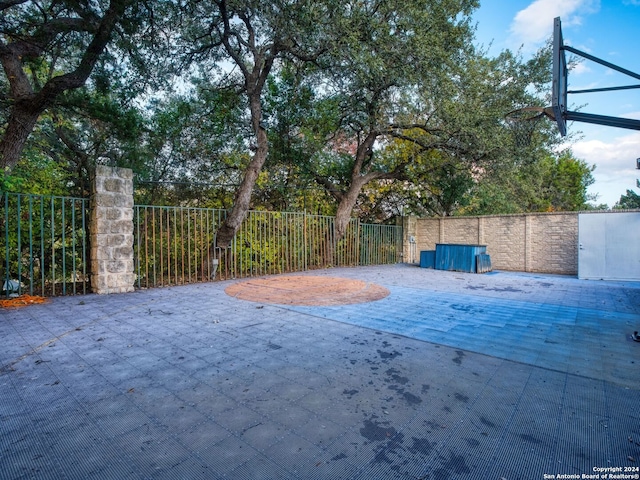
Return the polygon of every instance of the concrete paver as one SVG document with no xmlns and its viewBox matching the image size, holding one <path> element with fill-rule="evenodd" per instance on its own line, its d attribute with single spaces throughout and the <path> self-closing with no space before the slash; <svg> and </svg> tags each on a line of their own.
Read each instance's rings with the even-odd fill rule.
<svg viewBox="0 0 640 480">
<path fill-rule="evenodd" d="M 632 330 L 640 330 L 640 283 L 582 281 L 565 277 L 499 272 L 489 275 L 473 275 L 398 265 L 308 272 L 312 275 L 347 277 L 378 283 L 392 291 L 388 298 L 370 303 L 336 307 L 298 307 L 245 302 L 223 294 L 228 282 L 156 289 L 121 295 L 55 298 L 48 304 L 0 312 L 0 478 L 128 478 L 397 479 L 538 479 L 547 475 L 592 474 L 594 467 L 636 468 L 640 463 L 640 344 L 628 338 Z"/>
</svg>

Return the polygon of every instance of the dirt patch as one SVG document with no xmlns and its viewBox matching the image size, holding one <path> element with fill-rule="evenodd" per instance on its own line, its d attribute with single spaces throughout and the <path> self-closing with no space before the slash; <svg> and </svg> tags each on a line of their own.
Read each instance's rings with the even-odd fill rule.
<svg viewBox="0 0 640 480">
<path fill-rule="evenodd" d="M 390 292 L 384 287 L 364 281 L 333 277 L 305 276 L 280 276 L 261 279 L 253 279 L 232 285 L 225 289 L 225 294 L 239 299 L 257 302 L 290 305 L 313 306 L 326 306 L 362 303 L 378 300 L 387 297 Z"/>
</svg>

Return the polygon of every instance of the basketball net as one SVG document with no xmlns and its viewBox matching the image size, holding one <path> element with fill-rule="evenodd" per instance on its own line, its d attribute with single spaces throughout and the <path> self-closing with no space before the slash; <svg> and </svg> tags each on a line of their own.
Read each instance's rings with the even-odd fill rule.
<svg viewBox="0 0 640 480">
<path fill-rule="evenodd" d="M 525 148 L 530 146 L 532 138 L 538 123 L 543 118 L 549 118 L 555 120 L 552 108 L 534 107 L 524 107 L 508 113 L 505 117 L 508 127 L 512 132 L 514 139 L 515 146 L 519 148 Z"/>
</svg>

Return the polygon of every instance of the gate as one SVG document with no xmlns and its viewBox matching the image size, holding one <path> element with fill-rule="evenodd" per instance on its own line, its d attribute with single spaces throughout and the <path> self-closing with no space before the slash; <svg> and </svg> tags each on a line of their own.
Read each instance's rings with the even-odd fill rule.
<svg viewBox="0 0 640 480">
<path fill-rule="evenodd" d="M 619 212 L 614 213 L 590 213 L 579 214 L 578 255 L 578 279 L 625 280 L 640 280 L 640 234 L 640 212 Z"/>
</svg>

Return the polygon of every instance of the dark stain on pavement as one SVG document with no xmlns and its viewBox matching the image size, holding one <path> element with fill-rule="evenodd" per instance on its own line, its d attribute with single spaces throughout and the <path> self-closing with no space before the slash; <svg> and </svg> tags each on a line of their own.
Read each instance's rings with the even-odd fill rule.
<svg viewBox="0 0 640 480">
<path fill-rule="evenodd" d="M 480 417 L 480 422 L 486 426 L 493 428 L 496 428 L 496 424 L 495 424 L 489 420 L 484 417 Z"/>
<path fill-rule="evenodd" d="M 422 403 L 422 398 L 416 395 L 406 391 L 398 385 L 391 385 L 387 388 L 394 391 L 399 395 L 403 395 L 402 396 L 409 406 L 417 405 Z M 390 397 L 385 399 L 388 403 L 394 401 L 394 397 Z"/>
<path fill-rule="evenodd" d="M 404 392 L 403 395 L 404 399 L 406 400 L 409 405 L 416 405 L 422 403 L 422 399 L 419 397 L 410 393 L 411 392 Z"/>
<path fill-rule="evenodd" d="M 377 350 L 377 352 L 382 359 L 385 360 L 393 359 L 397 357 L 402 355 L 401 353 L 394 350 L 395 351 L 390 352 L 386 352 L 381 350 Z"/>
<path fill-rule="evenodd" d="M 400 433 L 391 437 L 387 443 L 378 447 L 375 453 L 374 462 L 381 463 L 393 464 L 395 461 L 389 458 L 389 454 L 401 455 L 405 450 L 402 445 L 404 438 L 404 434 Z M 390 468 L 397 471 L 399 467 L 397 465 Z"/>
<path fill-rule="evenodd" d="M 540 444 L 543 442 L 542 441 L 531 435 L 527 434 L 522 434 L 521 433 L 520 438 L 529 443 L 536 444 Z"/>
<path fill-rule="evenodd" d="M 390 369 L 389 369 L 385 372 L 393 381 L 403 385 L 407 384 L 410 380 L 406 377 L 399 375 L 400 372 L 397 370 L 392 368 Z"/>
<path fill-rule="evenodd" d="M 383 426 L 389 422 L 381 423 L 371 419 L 369 419 L 364 421 L 364 426 L 360 430 L 360 434 L 365 438 L 370 441 L 384 441 L 389 439 L 397 433 L 396 429 L 390 426 Z"/>
<path fill-rule="evenodd" d="M 471 447 L 476 447 L 480 445 L 480 443 L 478 440 L 471 438 L 465 438 L 466 443 Z"/>
<path fill-rule="evenodd" d="M 448 471 L 449 473 L 460 474 L 470 473 L 471 471 L 466 464 L 464 457 L 460 455 L 456 455 L 451 451 L 449 460 L 442 465 L 442 469 Z"/>
<path fill-rule="evenodd" d="M 453 304 L 449 306 L 454 310 L 466 312 L 470 312 L 474 311 L 474 307 L 469 305 Z"/>
<path fill-rule="evenodd" d="M 446 427 L 446 426 L 432 420 L 428 420 L 430 421 L 424 421 L 423 424 L 426 428 L 427 426 L 427 431 L 430 433 L 435 430 L 439 430 L 447 428 Z"/>
<path fill-rule="evenodd" d="M 425 438 L 420 438 L 412 437 L 412 441 L 413 441 L 412 445 L 408 448 L 409 452 L 415 454 L 419 454 L 428 455 L 432 450 L 434 445 Z"/>
<path fill-rule="evenodd" d="M 450 454 L 450 458 L 443 463 L 440 467 L 432 471 L 430 476 L 424 477 L 422 478 L 428 478 L 434 480 L 446 480 L 450 479 L 452 475 L 471 473 L 471 471 L 466 464 L 464 457 L 455 454 L 451 452 Z"/>
<path fill-rule="evenodd" d="M 461 365 L 462 361 L 462 360 L 465 356 L 465 355 L 464 351 L 460 350 L 455 350 L 456 356 L 452 361 L 458 365 Z"/>
<path fill-rule="evenodd" d="M 401 376 L 399 371 L 393 368 L 392 368 L 385 371 L 385 372 L 388 377 L 389 378 L 384 381 L 389 382 L 398 382 L 396 383 L 390 384 L 387 388 L 396 392 L 397 394 L 402 396 L 409 406 L 416 405 L 422 403 L 422 398 L 412 393 L 404 390 L 403 386 L 410 382 L 408 377 Z"/>
<path fill-rule="evenodd" d="M 464 403 L 468 403 L 469 399 L 469 397 L 459 393 L 455 393 L 454 395 L 455 399 Z"/>
<path fill-rule="evenodd" d="M 355 394 L 359 393 L 359 391 L 354 389 L 350 390 L 345 389 L 343 392 L 343 395 L 347 395 L 350 400 Z"/>
</svg>

